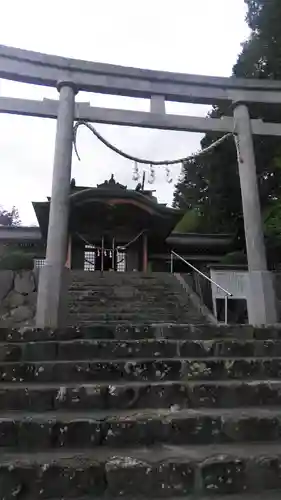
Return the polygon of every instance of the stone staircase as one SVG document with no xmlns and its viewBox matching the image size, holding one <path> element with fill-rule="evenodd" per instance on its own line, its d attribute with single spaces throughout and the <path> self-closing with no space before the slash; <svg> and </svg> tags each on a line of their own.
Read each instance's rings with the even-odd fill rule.
<svg viewBox="0 0 281 500">
<path fill-rule="evenodd" d="M 136 272 L 128 273 L 107 272 L 103 273 L 78 271 L 71 271 L 69 281 L 68 304 L 68 324 L 73 325 L 105 321 L 109 322 L 136 323 L 185 323 L 196 324 L 206 322 L 206 318 L 192 300 L 191 296 L 183 288 L 174 275 L 167 273 L 152 273 L 148 274 Z"/>
<path fill-rule="evenodd" d="M 209 499 L 214 497 L 226 500 L 280 499 L 281 489 L 281 328 L 255 329 L 251 327 L 221 327 L 214 325 L 121 325 L 105 324 L 68 328 L 56 331 L 29 329 L 16 330 L 0 329 L 0 500 L 74 499 L 78 500 L 129 498 L 166 498 Z"/>
</svg>

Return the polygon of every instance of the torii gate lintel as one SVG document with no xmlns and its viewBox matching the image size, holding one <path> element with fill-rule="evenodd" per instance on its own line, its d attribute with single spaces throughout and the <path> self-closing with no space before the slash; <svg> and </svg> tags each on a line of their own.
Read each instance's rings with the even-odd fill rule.
<svg viewBox="0 0 281 500">
<path fill-rule="evenodd" d="M 216 118 L 168 114 L 163 112 L 159 113 L 155 113 L 153 108 L 150 112 L 109 108 L 104 108 L 93 106 L 88 102 L 76 102 L 74 112 L 74 120 L 81 120 L 89 122 L 115 125 L 164 130 L 171 130 L 202 133 L 212 132 L 225 133 L 232 133 L 235 129 L 233 117 L 227 116 Z M 0 114 L 10 114 L 53 119 L 57 119 L 59 101 L 51 99 L 35 100 L 0 96 Z M 261 119 L 251 119 L 251 127 L 253 135 L 267 136 L 281 136 L 281 124 L 275 123 L 265 122 Z"/>
</svg>

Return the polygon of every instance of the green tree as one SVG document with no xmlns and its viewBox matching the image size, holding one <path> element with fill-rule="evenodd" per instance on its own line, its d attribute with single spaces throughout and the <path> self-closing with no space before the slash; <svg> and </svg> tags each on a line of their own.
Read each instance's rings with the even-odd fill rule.
<svg viewBox="0 0 281 500">
<path fill-rule="evenodd" d="M 182 218 L 175 227 L 173 232 L 180 233 L 187 233 L 198 232 L 202 226 L 201 216 L 200 212 L 194 209 L 190 210 L 186 211 L 186 212 Z"/>
<path fill-rule="evenodd" d="M 18 210 L 17 208 L 13 206 L 11 210 L 6 210 L 1 207 L 0 208 L 0 226 L 9 226 L 9 227 L 13 226 L 17 226 L 21 225 L 21 222 Z"/>
<path fill-rule="evenodd" d="M 185 164 L 182 173 L 182 177 L 176 187 L 174 199 L 174 205 L 191 209 L 198 209 L 202 215 L 201 219 L 203 228 L 211 232 L 232 231 L 237 233 L 239 240 L 243 242 L 243 219 L 236 153 L 233 140 L 230 138 L 206 156 L 202 156 Z M 248 8 L 247 21 L 251 31 L 251 37 L 242 45 L 242 51 L 233 69 L 233 76 L 247 78 L 260 78 L 281 79 L 281 0 L 244 0 Z M 280 139 L 275 137 L 254 137 L 261 205 L 264 213 L 266 233 L 270 241 L 276 239 L 278 230 L 272 231 L 272 226 L 281 227 L 281 211 L 271 210 L 281 197 L 281 150 Z M 281 119 L 281 106 L 271 106 L 259 104 L 252 104 L 250 108 L 251 117 L 279 123 Z M 220 104 L 211 111 L 210 116 L 215 117 L 232 114 L 231 110 Z M 208 133 L 204 137 L 201 143 L 202 148 L 208 146 L 217 138 L 216 134 Z"/>
</svg>

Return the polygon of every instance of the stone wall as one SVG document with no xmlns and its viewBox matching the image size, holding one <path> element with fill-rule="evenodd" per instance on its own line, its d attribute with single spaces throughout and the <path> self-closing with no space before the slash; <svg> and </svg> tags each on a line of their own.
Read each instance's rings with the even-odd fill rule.
<svg viewBox="0 0 281 500">
<path fill-rule="evenodd" d="M 33 271 L 20 271 L 0 270 L 0 327 L 11 326 L 33 326 L 35 314 L 36 309 L 37 291 L 38 273 Z"/>
</svg>

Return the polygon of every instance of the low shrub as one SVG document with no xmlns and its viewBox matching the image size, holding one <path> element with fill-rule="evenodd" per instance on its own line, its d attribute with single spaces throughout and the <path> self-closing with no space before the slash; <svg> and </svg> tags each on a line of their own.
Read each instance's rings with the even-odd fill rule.
<svg viewBox="0 0 281 500">
<path fill-rule="evenodd" d="M 32 270 L 34 267 L 33 256 L 27 253 L 22 252 L 18 251 L 14 251 L 5 254 L 0 257 L 0 270 Z"/>
<path fill-rule="evenodd" d="M 237 251 L 226 254 L 221 260 L 221 263 L 227 265 L 247 265 L 247 258 L 246 254 L 242 251 Z"/>
</svg>

